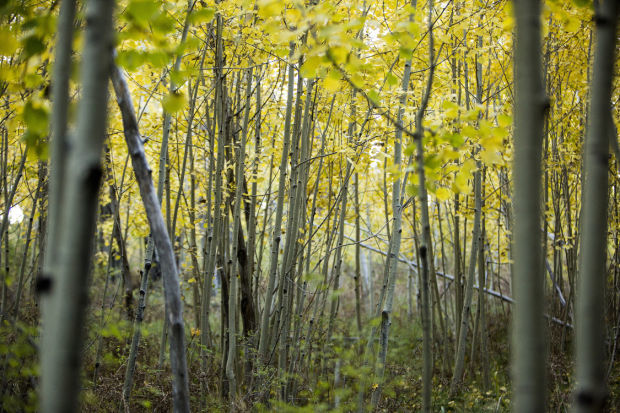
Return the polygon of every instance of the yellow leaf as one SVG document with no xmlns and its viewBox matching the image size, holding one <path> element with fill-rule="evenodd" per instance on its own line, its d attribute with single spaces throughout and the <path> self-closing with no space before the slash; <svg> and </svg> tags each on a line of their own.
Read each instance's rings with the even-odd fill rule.
<svg viewBox="0 0 620 413">
<path fill-rule="evenodd" d="M 303 77 L 307 78 L 311 78 L 316 77 L 319 66 L 322 62 L 322 57 L 318 56 L 309 56 L 303 64 L 301 68 L 301 73 Z"/>
<path fill-rule="evenodd" d="M 267 18 L 275 16 L 280 14 L 284 8 L 284 3 L 279 0 L 263 0 L 258 2 L 259 11 L 258 12 L 259 16 L 263 18 Z"/>
<path fill-rule="evenodd" d="M 302 15 L 300 11 L 296 8 L 290 8 L 286 10 L 285 14 L 287 22 L 290 24 L 297 26 L 300 21 L 302 17 Z"/>
<path fill-rule="evenodd" d="M 436 190 L 435 195 L 439 201 L 445 201 L 449 199 L 451 195 L 451 191 L 446 188 L 442 187 L 441 187 Z"/>
<path fill-rule="evenodd" d="M 503 162 L 502 159 L 497 152 L 498 151 L 486 149 L 480 152 L 480 157 L 485 164 L 488 165 L 500 164 Z"/>
<path fill-rule="evenodd" d="M 497 118 L 498 124 L 501 127 L 506 128 L 511 126 L 513 121 L 512 116 L 507 115 L 503 114 L 499 114 Z"/>
<path fill-rule="evenodd" d="M 468 182 L 472 174 L 465 170 L 461 169 L 457 174 L 453 183 L 453 190 L 458 193 L 467 194 L 471 193 L 471 187 Z"/>
<path fill-rule="evenodd" d="M 477 168 L 476 162 L 472 159 L 467 159 L 463 164 L 461 168 L 461 170 L 465 173 L 470 176 Z"/>
<path fill-rule="evenodd" d="M 480 142 L 481 146 L 486 150 L 493 151 L 501 150 L 503 145 L 503 141 L 502 137 L 498 134 L 493 134 L 488 136 L 481 139 Z"/>
<path fill-rule="evenodd" d="M 343 64 L 346 60 L 348 55 L 348 51 L 345 47 L 341 46 L 335 46 L 328 49 L 327 53 L 331 60 L 338 64 Z"/>
<path fill-rule="evenodd" d="M 577 32 L 581 27 L 581 23 L 579 19 L 571 16 L 565 22 L 565 26 L 564 26 L 566 31 L 572 33 Z"/>
<path fill-rule="evenodd" d="M 513 29 L 515 25 L 515 20 L 512 16 L 508 16 L 503 19 L 501 23 L 502 27 L 502 29 L 506 32 L 511 32 Z"/>
<path fill-rule="evenodd" d="M 444 109 L 444 113 L 445 117 L 449 119 L 453 119 L 457 117 L 458 115 L 458 105 L 455 103 L 449 100 L 445 100 L 442 104 L 442 108 Z"/>
<path fill-rule="evenodd" d="M 328 77 L 323 80 L 323 87 L 329 92 L 333 93 L 339 90 L 340 88 L 340 81 L 331 77 Z"/>
<path fill-rule="evenodd" d="M 470 138 L 474 138 L 479 135 L 476 129 L 468 125 L 463 127 L 461 133 L 466 136 Z"/>
</svg>

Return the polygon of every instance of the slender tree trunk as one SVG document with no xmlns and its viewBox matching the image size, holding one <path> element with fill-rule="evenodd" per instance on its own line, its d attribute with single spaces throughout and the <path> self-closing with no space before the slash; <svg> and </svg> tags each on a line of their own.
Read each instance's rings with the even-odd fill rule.
<svg viewBox="0 0 620 413">
<path fill-rule="evenodd" d="M 356 319 L 358 334 L 362 335 L 361 302 L 361 285 L 360 281 L 361 273 L 361 248 L 360 244 L 361 240 L 360 221 L 360 210 L 359 187 L 359 176 L 358 172 L 355 172 L 354 177 L 354 191 L 355 213 L 355 271 L 354 279 Z M 409 308 L 411 311 L 411 294 L 409 296 Z M 410 282 L 408 291 L 411 292 L 411 284 Z M 412 280 L 410 276 L 408 280 Z M 409 317 L 411 314 L 410 310 L 409 312 Z"/>
<path fill-rule="evenodd" d="M 270 338 L 269 335 L 269 326 L 276 275 L 278 263 L 279 247 L 281 239 L 281 232 L 283 209 L 287 171 L 287 159 L 290 145 L 291 127 L 291 119 L 293 102 L 294 86 L 294 66 L 289 63 L 288 78 L 288 85 L 283 148 L 281 162 L 275 221 L 272 238 L 270 270 L 262 317 L 259 346 L 259 358 L 262 363 L 267 363 Z M 290 56 L 292 57 L 295 47 L 291 43 L 290 50 Z"/>
<path fill-rule="evenodd" d="M 24 279 L 27 262 L 27 258 L 30 246 L 32 229 L 38 202 L 43 184 L 44 175 L 40 175 L 35 194 L 33 198 L 31 212 L 28 221 L 25 239 L 24 248 L 22 255 L 22 260 L 19 267 L 18 284 L 15 299 L 13 319 L 15 323 L 19 318 L 21 297 L 24 284 Z"/>
<path fill-rule="evenodd" d="M 380 347 L 377 372 L 380 386 L 372 394 L 371 403 L 373 408 L 377 408 L 380 398 L 388 346 L 389 328 L 391 323 L 390 316 L 392 310 L 397 271 L 398 258 L 400 253 L 402 226 L 402 213 L 403 208 L 402 201 L 401 178 L 397 177 L 393 183 L 392 197 L 393 221 L 388 256 L 386 260 L 386 273 L 387 287 L 384 304 L 381 314 L 380 339 Z M 411 71 L 411 58 L 405 62 L 405 67 L 401 86 L 401 90 L 395 135 L 394 165 L 400 169 L 402 162 L 402 126 L 407 98 L 407 93 Z M 429 79 L 423 100 L 417 114 L 418 132 L 422 131 L 422 117 L 428 101 L 432 84 L 433 68 L 432 13 L 433 7 L 432 0 L 429 4 L 429 40 L 430 62 Z M 411 5 L 414 11 L 416 7 L 417 0 L 412 0 Z M 425 182 L 422 170 L 421 183 Z M 425 403 L 425 411 L 431 407 Z M 414 19 L 411 14 L 410 19 Z M 381 304 L 382 298 L 378 302 Z"/>
<path fill-rule="evenodd" d="M 44 412 L 64 412 L 77 410 L 80 377 L 79 373 L 83 331 L 87 300 L 87 283 L 90 264 L 98 201 L 99 187 L 102 174 L 101 157 L 106 132 L 107 116 L 108 84 L 112 61 L 113 39 L 113 1 L 92 0 L 87 3 L 86 14 L 87 25 L 82 58 L 82 99 L 77 122 L 76 137 L 68 162 L 67 170 L 72 172 L 63 181 L 62 207 L 60 212 L 61 222 L 57 224 L 60 230 L 57 272 L 51 276 L 53 282 L 50 288 L 49 318 L 44 319 L 42 347 L 46 349 L 42 355 L 42 388 L 41 407 Z"/>
<path fill-rule="evenodd" d="M 603 412 L 608 395 L 605 370 L 605 287 L 607 279 L 607 269 L 606 265 L 608 248 L 607 235 L 609 139 L 612 133 L 611 102 L 612 83 L 614 72 L 615 54 L 617 34 L 618 2 L 606 0 L 595 2 L 596 41 L 591 88 L 590 110 L 585 147 L 585 176 L 583 190 L 583 217 L 581 241 L 582 249 L 580 259 L 580 276 L 577 311 L 576 363 L 577 386 L 575 403 L 577 412 Z"/>
<path fill-rule="evenodd" d="M 464 302 L 460 318 L 461 322 L 459 333 L 452 381 L 450 391 L 452 395 L 456 394 L 461 384 L 464 371 L 464 360 L 467 344 L 467 335 L 471 310 L 473 291 L 474 287 L 476 263 L 478 262 L 479 247 L 482 199 L 481 192 L 481 172 L 479 168 L 474 174 L 475 213 L 473 226 L 472 245 L 470 252 L 470 256 L 468 272 L 466 283 Z"/>
<path fill-rule="evenodd" d="M 214 173 L 215 179 L 213 216 L 211 232 L 209 239 L 209 247 L 205 273 L 203 291 L 205 291 L 201 308 L 201 343 L 203 347 L 201 358 L 203 371 L 207 371 L 207 361 L 208 355 L 205 350 L 208 342 L 209 320 L 212 282 L 216 267 L 218 245 L 223 232 L 222 217 L 222 173 L 224 165 L 225 152 L 224 148 L 225 144 L 225 76 L 223 72 L 223 54 L 222 35 L 223 25 L 222 18 L 218 14 L 216 22 L 216 51 L 214 72 L 215 102 L 214 129 L 211 139 L 210 169 L 213 169 L 214 153 L 216 149 L 215 142 L 215 124 L 218 128 L 217 157 Z"/>
<path fill-rule="evenodd" d="M 514 401 L 513 410 L 517 413 L 533 413 L 546 411 L 546 359 L 543 308 L 544 291 L 543 282 L 540 227 L 541 213 L 541 159 L 544 119 L 547 102 L 541 71 L 541 51 L 540 18 L 541 6 L 539 0 L 523 0 L 514 2 L 516 21 L 515 57 L 514 162 L 513 170 L 514 194 L 514 297 L 517 303 L 513 316 L 512 348 Z"/>
<path fill-rule="evenodd" d="M 123 75 L 118 68 L 114 67 L 112 74 L 112 80 L 123 119 L 123 124 L 125 137 L 140 190 L 154 242 L 158 252 L 162 272 L 166 305 L 166 317 L 169 321 L 170 337 L 170 359 L 173 376 L 173 411 L 178 412 L 189 412 L 189 397 L 183 313 L 183 308 L 174 253 L 165 225 L 142 144 L 136 119 L 127 84 Z"/>
<path fill-rule="evenodd" d="M 417 153 L 417 169 L 421 211 L 422 237 L 419 253 L 422 269 L 421 285 L 422 305 L 423 349 L 423 403 L 422 408 L 424 412 L 430 412 L 432 408 L 432 345 L 431 326 L 432 318 L 430 296 L 429 275 L 435 271 L 429 267 L 435 265 L 431 260 L 433 255 L 428 208 L 428 200 L 426 186 L 426 180 L 424 168 L 424 149 L 422 140 L 424 134 L 423 119 L 432 88 L 435 67 L 433 29 L 433 0 L 429 0 L 428 5 L 429 67 L 426 89 L 424 93 L 420 107 L 416 115 L 416 130 L 415 137 Z M 436 288 L 436 280 L 434 280 Z"/>
<path fill-rule="evenodd" d="M 58 257 L 57 248 L 59 244 L 60 222 L 60 202 L 64 190 L 63 186 L 67 147 L 67 126 L 70 97 L 69 99 L 69 80 L 71 72 L 71 61 L 76 5 L 76 0 L 61 1 L 59 12 L 56 41 L 56 52 L 53 75 L 54 86 L 52 90 L 52 114 L 51 123 L 49 179 L 46 235 L 45 240 L 45 252 L 43 266 L 43 273 L 38 275 L 37 288 L 41 293 L 42 322 L 44 326 L 47 322 L 49 313 L 47 304 L 48 290 L 51 285 L 52 278 L 56 273 L 55 265 Z M 41 400 L 47 400 L 54 396 L 45 393 L 45 386 L 41 385 Z M 43 378 L 46 373 L 46 369 L 42 369 L 42 384 L 50 380 Z M 42 362 L 46 358 L 42 355 Z"/>
<path fill-rule="evenodd" d="M 249 121 L 251 90 L 252 69 L 247 70 L 246 93 L 246 97 L 241 141 L 238 145 L 237 150 L 237 168 L 235 180 L 235 193 L 233 219 L 232 246 L 233 246 L 231 258 L 233 262 L 233 270 L 230 277 L 229 294 L 228 334 L 229 338 L 228 357 L 226 367 L 226 373 L 229 384 L 229 397 L 234 401 L 237 390 L 237 381 L 235 373 L 236 347 L 237 340 L 236 335 L 236 324 L 237 286 L 237 277 L 240 267 L 238 234 L 241 229 L 241 206 L 243 199 L 243 181 L 245 161 L 245 147 Z M 249 280 L 245 279 L 246 287 Z"/>
</svg>

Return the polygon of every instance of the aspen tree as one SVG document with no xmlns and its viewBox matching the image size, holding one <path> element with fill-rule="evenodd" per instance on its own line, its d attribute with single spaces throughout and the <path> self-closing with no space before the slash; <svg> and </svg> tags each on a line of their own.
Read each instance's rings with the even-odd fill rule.
<svg viewBox="0 0 620 413">
<path fill-rule="evenodd" d="M 483 247 L 482 239 L 483 235 L 481 227 L 483 199 L 482 190 L 482 166 L 481 162 L 477 162 L 477 169 L 474 173 L 474 217 L 470 256 L 467 278 L 465 281 L 465 293 L 463 305 L 460 310 L 460 325 L 457 329 L 459 333 L 457 337 L 457 350 L 455 356 L 455 364 L 450 389 L 450 394 L 455 395 L 459 388 L 462 382 L 465 364 L 464 359 L 467 346 L 467 336 L 472 303 L 476 267 L 478 264 L 478 270 L 479 280 L 484 280 L 484 266 L 480 266 L 480 252 Z M 479 104 L 482 100 L 482 70 L 481 66 L 478 62 L 479 57 L 476 53 L 475 61 L 476 89 L 476 94 L 475 101 Z M 467 93 L 468 90 L 468 67 L 466 61 L 464 65 L 465 89 Z M 472 349 L 472 355 L 475 348 L 475 340 L 477 325 L 476 321 L 473 332 Z M 482 303 L 482 298 L 483 293 L 480 289 L 483 288 L 484 283 L 479 283 L 479 297 L 478 304 Z M 479 36 L 477 40 L 478 47 L 482 47 L 482 38 Z M 469 108 L 469 97 L 466 101 L 467 110 Z"/>
<path fill-rule="evenodd" d="M 271 249 L 270 254 L 271 258 L 268 282 L 262 319 L 259 346 L 259 355 L 261 363 L 266 363 L 268 354 L 270 341 L 269 330 L 269 323 L 271 318 L 273 294 L 275 284 L 278 261 L 279 247 L 281 239 L 281 231 L 286 179 L 287 173 L 287 160 L 290 143 L 291 131 L 291 122 L 294 88 L 294 67 L 292 62 L 288 62 L 288 83 L 283 146 L 280 168 L 279 186 L 278 187 L 276 213 L 274 227 L 272 235 Z M 294 44 L 291 43 L 290 48 L 289 59 L 292 58 L 295 48 Z"/>
<path fill-rule="evenodd" d="M 546 411 L 546 389 L 545 380 L 546 362 L 545 339 L 543 323 L 543 282 L 540 227 L 541 207 L 541 159 L 544 119 L 547 102 L 541 71 L 541 50 L 540 19 L 541 5 L 538 0 L 521 0 L 513 2 L 516 20 L 516 36 L 514 49 L 515 89 L 514 124 L 514 163 L 513 167 L 514 199 L 514 297 L 517 303 L 513 314 L 512 339 L 512 357 L 514 400 L 513 410 L 517 413 L 533 413 Z"/>
<path fill-rule="evenodd" d="M 113 1 L 89 0 L 86 9 L 87 26 L 84 43 L 81 77 L 83 89 L 73 147 L 68 159 L 67 173 L 62 182 L 64 188 L 58 212 L 61 219 L 59 226 L 57 272 L 51 277 L 53 282 L 50 286 L 49 317 L 44 320 L 43 343 L 47 351 L 43 353 L 41 407 L 44 412 L 64 412 L 77 410 L 80 376 L 79 371 L 82 346 L 82 333 L 86 310 L 88 277 L 98 202 L 99 187 L 102 174 L 101 157 L 106 132 L 107 116 L 108 84 L 112 61 L 113 39 Z M 72 20 L 65 20 L 66 24 L 73 25 Z"/>
<path fill-rule="evenodd" d="M 609 137 L 616 138 L 611 129 L 611 96 L 617 37 L 618 2 L 606 0 L 595 2 L 596 39 L 593 68 L 593 77 L 590 87 L 590 105 L 585 146 L 585 175 L 583 185 L 583 219 L 581 237 L 581 244 L 579 292 L 577 297 L 576 366 L 577 384 L 575 402 L 576 413 L 605 412 L 605 405 L 608 394 L 604 364 L 605 360 L 605 286 L 607 277 L 608 223 L 607 219 L 608 205 L 608 183 Z"/>
<path fill-rule="evenodd" d="M 422 97 L 419 109 L 416 114 L 416 129 L 415 136 L 417 164 L 416 168 L 418 176 L 419 193 L 421 208 L 422 237 L 419 252 L 422 269 L 421 285 L 422 295 L 423 354 L 423 412 L 430 412 L 432 408 L 432 355 L 431 319 L 429 274 L 434 273 L 434 269 L 429 268 L 435 264 L 429 259 L 433 257 L 428 208 L 428 200 L 424 167 L 424 149 L 423 142 L 424 131 L 423 122 L 426 108 L 428 104 L 433 84 L 435 67 L 433 28 L 433 12 L 434 4 L 433 0 L 429 0 L 428 7 L 429 66 L 426 88 Z"/>
<path fill-rule="evenodd" d="M 475 207 L 472 241 L 472 246 L 470 250 L 470 257 L 465 292 L 464 302 L 460 317 L 461 323 L 459 330 L 457 349 L 455 357 L 455 363 L 450 390 L 451 395 L 455 395 L 461 384 L 464 371 L 464 358 L 466 350 L 469 319 L 471 312 L 472 299 L 474 286 L 476 265 L 478 262 L 480 237 L 481 231 L 481 212 L 482 206 L 481 183 L 481 176 L 480 165 L 478 165 L 478 169 L 474 174 L 474 185 Z M 479 267 L 479 271 L 482 271 Z"/>
<path fill-rule="evenodd" d="M 52 90 L 52 108 L 49 173 L 47 219 L 43 272 L 40 276 L 39 284 L 49 284 L 56 273 L 54 266 L 58 255 L 56 249 L 59 241 L 60 207 L 60 200 L 62 199 L 67 140 L 69 100 L 69 81 L 76 6 L 75 0 L 66 0 L 61 2 L 57 26 L 56 53 L 53 74 L 54 86 Z M 50 314 L 46 310 L 47 293 L 41 295 L 43 314 L 43 323 L 46 324 L 46 317 Z"/>
<path fill-rule="evenodd" d="M 150 271 L 157 252 L 154 244 L 153 233 L 148 236 L 144 267 L 142 273 L 137 310 L 134 321 L 132 338 L 123 387 L 122 401 L 126 408 L 129 408 L 129 402 L 131 393 L 133 386 L 133 377 L 135 370 L 135 365 L 141 337 L 141 331 L 146 305 L 146 301 Z M 159 167 L 157 193 L 158 205 L 161 205 L 164 193 L 168 159 L 168 144 L 170 131 L 171 113 L 164 112 L 163 130 L 159 161 Z M 189 16 L 195 3 L 190 0 L 181 37 L 182 41 L 186 39 L 189 28 Z M 181 64 L 181 56 L 177 56 L 173 66 L 174 70 L 178 71 Z M 168 320 L 165 316 L 162 336 L 164 340 L 166 336 L 168 325 Z M 172 93 L 177 93 L 175 83 L 171 82 L 170 89 Z M 164 344 L 160 350 L 160 366 L 165 350 Z M 167 208 L 168 215 L 171 208 Z M 136 127 L 138 122 L 136 118 Z M 167 313 L 166 309 L 163 313 Z M 117 87 L 115 84 L 115 91 Z"/>
<path fill-rule="evenodd" d="M 188 377 L 185 349 L 185 340 L 183 314 L 183 306 L 180 293 L 177 268 L 171 242 L 165 226 L 158 198 L 151 177 L 141 140 L 137 121 L 125 79 L 120 69 L 114 67 L 112 71 L 112 81 L 115 90 L 117 102 L 121 110 L 125 138 L 132 161 L 134 170 L 149 223 L 155 247 L 158 252 L 162 269 L 166 307 L 166 317 L 169 321 L 170 337 L 170 359 L 173 376 L 173 411 L 178 412 L 189 412 L 189 402 Z"/>
<path fill-rule="evenodd" d="M 224 165 L 226 128 L 225 123 L 225 75 L 223 71 L 223 47 L 222 38 L 223 22 L 219 13 L 216 19 L 216 33 L 215 44 L 216 48 L 214 74 L 215 99 L 214 104 L 214 130 L 212 135 L 210 151 L 211 151 L 210 160 L 214 161 L 213 154 L 216 150 L 215 143 L 215 124 L 218 128 L 217 157 L 216 164 L 213 173 L 215 178 L 213 215 L 211 232 L 209 238 L 209 249 L 205 269 L 203 289 L 204 293 L 201 305 L 201 339 L 202 349 L 201 354 L 203 371 L 207 370 L 207 356 L 206 347 L 209 340 L 208 336 L 212 278 L 215 272 L 217 259 L 217 251 L 223 229 L 222 222 L 222 174 Z M 209 169 L 213 169 L 212 161 Z"/>
<path fill-rule="evenodd" d="M 22 291 L 24 286 L 24 279 L 26 268 L 29 249 L 32 238 L 31 236 L 32 232 L 35 214 L 37 210 L 37 203 L 41 195 L 43 184 L 43 180 L 44 176 L 40 174 L 35 194 L 32 200 L 32 208 L 28 220 L 26 233 L 22 256 L 19 268 L 18 283 L 14 305 L 13 322 L 15 323 L 19 318 Z"/>
<path fill-rule="evenodd" d="M 245 150 L 249 119 L 252 79 L 252 69 L 247 69 L 246 92 L 246 96 L 241 140 L 237 147 L 237 168 L 235 180 L 236 187 L 235 190 L 233 220 L 232 245 L 232 253 L 231 258 L 233 262 L 232 271 L 230 275 L 229 296 L 228 332 L 229 340 L 228 356 L 226 367 L 226 372 L 229 382 L 229 396 L 233 401 L 237 391 L 237 380 L 235 374 L 236 344 L 237 342 L 236 324 L 237 286 L 237 274 L 239 273 L 240 265 L 238 256 L 239 252 L 238 234 L 241 227 L 241 206 L 243 199 L 243 178 L 245 162 Z"/>
<path fill-rule="evenodd" d="M 384 305 L 380 297 L 377 308 L 383 305 L 381 313 L 380 340 L 380 351 L 378 357 L 378 380 L 382 382 L 386 363 L 390 318 L 392 310 L 398 259 L 400 252 L 402 228 L 402 200 L 401 179 L 399 175 L 394 181 L 392 191 L 392 229 L 389 250 L 386 265 L 385 279 L 387 283 L 387 287 Z M 407 93 L 411 71 L 411 58 L 405 62 L 404 72 L 401 85 L 401 94 L 399 100 L 399 107 L 397 115 L 397 124 L 395 128 L 394 164 L 400 171 L 402 160 L 402 126 L 407 98 Z M 381 382 L 379 386 L 373 393 L 371 401 L 373 408 L 377 407 L 380 398 Z M 432 78 L 433 64 L 432 52 L 433 46 L 432 29 L 429 33 L 431 57 L 430 74 Z M 429 28 L 432 27 L 432 1 L 429 5 Z M 411 0 L 412 11 L 417 7 L 417 0 Z M 429 83 L 426 99 L 427 104 L 431 83 Z M 425 110 L 426 104 L 422 104 L 421 111 Z M 409 20 L 413 20 L 413 15 L 410 15 Z M 419 131 L 423 130 L 420 124 Z M 423 183 L 425 178 L 421 178 Z"/>
</svg>

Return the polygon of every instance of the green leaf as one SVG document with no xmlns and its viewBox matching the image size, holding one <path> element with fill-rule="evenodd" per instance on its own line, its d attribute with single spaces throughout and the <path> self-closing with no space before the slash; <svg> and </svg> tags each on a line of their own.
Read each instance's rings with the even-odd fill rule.
<svg viewBox="0 0 620 413">
<path fill-rule="evenodd" d="M 188 37 L 185 41 L 181 43 L 176 47 L 175 54 L 179 55 L 179 56 L 189 52 L 190 51 L 198 50 L 199 49 L 201 45 L 200 40 L 199 40 L 195 37 Z"/>
<path fill-rule="evenodd" d="M 144 56 L 145 61 L 149 63 L 153 68 L 160 69 L 166 66 L 169 62 L 170 58 L 168 54 L 161 50 L 156 50 L 146 53 Z"/>
<path fill-rule="evenodd" d="M 379 94 L 375 89 L 371 90 L 367 93 L 368 97 L 376 106 L 380 106 L 381 102 L 381 99 Z"/>
<path fill-rule="evenodd" d="M 441 165 L 441 161 L 437 155 L 435 154 L 429 154 L 425 157 L 424 162 L 424 166 L 429 169 L 433 170 L 439 168 Z"/>
<path fill-rule="evenodd" d="M 118 53 L 117 58 L 117 63 L 128 71 L 134 71 L 144 64 L 146 60 L 145 54 L 133 49 L 128 50 L 123 50 Z"/>
<path fill-rule="evenodd" d="M 170 79 L 176 86 L 181 85 L 187 80 L 188 76 L 188 75 L 187 71 L 181 70 L 172 70 L 170 73 Z"/>
<path fill-rule="evenodd" d="M 152 29 L 154 34 L 162 35 L 166 35 L 173 32 L 175 28 L 176 21 L 173 17 L 167 14 L 161 13 L 156 13 L 153 18 L 149 19 L 149 24 Z"/>
<path fill-rule="evenodd" d="M 457 133 L 454 133 L 447 136 L 446 139 L 454 148 L 460 148 L 464 143 L 464 139 L 461 134 Z"/>
<path fill-rule="evenodd" d="M 48 158 L 48 144 L 43 135 L 36 134 L 29 130 L 27 130 L 22 137 L 22 139 L 26 144 L 29 155 L 34 155 L 38 159 L 45 162 Z"/>
<path fill-rule="evenodd" d="M 386 83 L 390 86 L 394 86 L 398 84 L 398 78 L 391 72 L 389 72 L 386 77 Z"/>
<path fill-rule="evenodd" d="M 401 58 L 407 60 L 408 60 L 412 59 L 413 51 L 412 49 L 404 47 L 400 47 L 399 50 L 400 59 Z"/>
<path fill-rule="evenodd" d="M 156 1 L 150 0 L 135 0 L 130 2 L 126 9 L 126 13 L 130 16 L 131 19 L 142 25 L 146 25 L 149 21 L 159 10 L 159 5 Z"/>
<path fill-rule="evenodd" d="M 27 126 L 28 130 L 37 135 L 40 136 L 46 135 L 48 130 L 49 114 L 47 108 L 39 102 L 29 100 L 25 105 L 22 113 L 22 117 Z"/>
<path fill-rule="evenodd" d="M 411 144 L 405 147 L 404 151 L 404 155 L 408 157 L 409 156 L 411 156 L 414 152 L 416 148 L 416 144 L 414 143 Z"/>
<path fill-rule="evenodd" d="M 29 73 L 24 76 L 23 77 L 24 83 L 27 88 L 32 88 L 30 89 L 36 88 L 42 85 L 44 81 L 43 77 L 40 74 L 36 73 Z"/>
<path fill-rule="evenodd" d="M 213 18 L 215 14 L 215 8 L 202 8 L 195 11 L 190 15 L 190 22 L 193 24 L 198 25 L 210 22 Z"/>
<path fill-rule="evenodd" d="M 409 183 L 411 184 L 407 184 L 406 188 L 405 188 L 407 195 L 411 197 L 415 197 L 419 194 L 419 190 L 418 185 Z"/>
<path fill-rule="evenodd" d="M 35 35 L 31 35 L 26 37 L 22 40 L 22 44 L 24 56 L 27 59 L 33 56 L 40 54 L 45 51 L 46 47 L 42 39 Z"/>
</svg>

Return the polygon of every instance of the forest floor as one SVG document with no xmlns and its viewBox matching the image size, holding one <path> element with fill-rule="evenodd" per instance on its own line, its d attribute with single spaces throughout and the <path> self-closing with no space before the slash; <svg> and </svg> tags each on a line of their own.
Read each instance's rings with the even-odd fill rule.
<svg viewBox="0 0 620 413">
<path fill-rule="evenodd" d="M 274 379 L 256 381 L 259 391 L 249 391 L 246 385 L 240 392 L 241 396 L 233 402 L 233 411 L 273 411 L 282 412 L 357 411 L 359 379 L 369 374 L 369 367 L 361 367 L 363 351 L 359 342 L 344 340 L 355 328 L 340 325 L 340 333 L 331 349 L 319 349 L 320 343 L 314 343 L 315 353 L 332 357 L 316 358 L 316 370 L 294 379 L 297 396 L 294 403 L 285 404 L 276 400 L 277 387 Z M 449 395 L 453 354 L 446 355 L 435 352 L 434 369 L 433 412 L 509 412 L 512 404 L 509 375 L 509 314 L 499 311 L 488 316 L 488 387 L 484 385 L 481 355 L 478 339 L 473 353 L 469 350 L 466 359 L 466 383 L 456 397 Z M 82 410 L 90 412 L 123 411 L 122 394 L 128 348 L 131 337 L 131 323 L 117 312 L 111 311 L 102 330 L 89 329 L 84 351 L 83 372 Z M 409 322 L 405 311 L 400 315 L 396 314 L 391 330 L 386 369 L 379 412 L 413 412 L 421 410 L 422 380 L 421 328 L 415 316 Z M 37 329 L 32 326 L 36 317 L 22 317 L 17 330 L 7 323 L 1 328 L 0 353 L 4 378 L 2 400 L 5 411 L 35 411 L 37 372 L 36 357 Z M 130 408 L 130 412 L 165 412 L 171 409 L 171 386 L 168 361 L 159 367 L 162 319 L 157 302 L 162 299 L 155 294 L 150 303 L 152 310 L 144 322 Z M 218 350 L 212 356 L 209 371 L 202 371 L 197 334 L 188 337 L 188 360 L 193 411 L 199 411 L 201 395 L 200 377 L 207 382 L 205 412 L 230 411 L 229 405 L 220 397 L 221 383 L 220 371 L 221 355 Z M 548 412 L 568 412 L 570 407 L 572 383 L 571 343 L 567 340 L 563 349 L 556 345 L 550 349 L 548 382 L 550 398 Z M 610 412 L 620 411 L 620 373 L 616 362 L 610 373 Z M 97 384 L 93 380 L 99 337 L 103 337 Z M 550 342 L 558 344 L 561 329 L 552 326 Z M 335 384 L 334 360 L 340 360 L 340 380 Z M 364 399 L 369 402 L 371 393 L 379 387 L 377 383 L 370 383 Z M 88 326 L 99 325 L 97 313 L 90 313 Z M 214 341 L 219 344 L 219 329 L 214 318 Z M 261 377 L 275 377 L 274 370 L 266 370 Z M 455 347 L 452 339 L 448 346 L 438 345 L 438 349 Z M 258 403 L 261 394 L 267 401 Z"/>
</svg>

